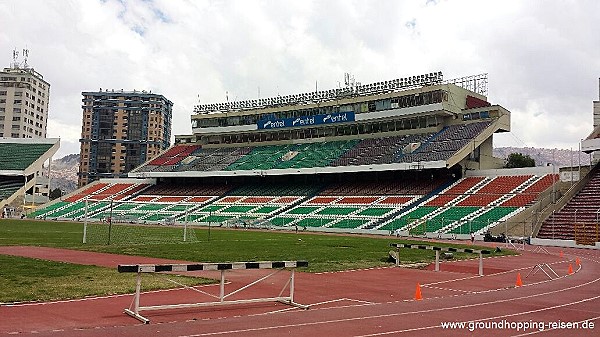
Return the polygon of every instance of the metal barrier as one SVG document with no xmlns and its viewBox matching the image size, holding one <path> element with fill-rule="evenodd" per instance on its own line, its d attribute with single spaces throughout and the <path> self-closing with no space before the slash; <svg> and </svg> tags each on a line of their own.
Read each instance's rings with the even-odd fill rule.
<svg viewBox="0 0 600 337">
<path fill-rule="evenodd" d="M 479 276 L 483 276 L 483 254 L 491 254 L 491 250 L 479 250 L 467 248 L 463 248 L 445 247 L 426 245 L 410 244 L 404 244 L 392 243 L 389 245 L 396 248 L 396 265 L 399 266 L 400 258 L 399 254 L 400 248 L 431 250 L 435 251 L 436 256 L 435 263 L 435 271 L 439 271 L 439 255 L 440 251 L 445 252 L 459 252 L 479 254 L 479 268 L 478 272 Z"/>
<path fill-rule="evenodd" d="M 136 286 L 136 291 L 134 297 L 134 307 L 124 309 L 125 313 L 147 324 L 151 321 L 139 313 L 142 311 L 147 311 L 167 309 L 213 306 L 231 304 L 253 303 L 264 302 L 279 302 L 308 310 L 308 306 L 294 302 L 295 274 L 295 268 L 308 266 L 308 261 L 265 261 L 262 262 L 207 263 L 189 264 L 161 264 L 157 265 L 153 264 L 123 265 L 118 265 L 118 271 L 122 273 L 125 272 L 137 273 Z M 141 274 L 146 273 L 169 272 L 187 272 L 190 271 L 220 271 L 220 292 L 219 297 L 191 287 L 191 289 L 217 299 L 219 301 L 192 303 L 159 305 L 151 306 L 140 306 L 141 286 Z M 276 274 L 285 269 L 290 269 L 291 274 L 289 279 L 282 289 L 278 296 L 269 298 L 239 299 L 241 300 L 225 300 L 230 296 L 248 288 Z M 225 294 L 225 270 L 242 270 L 244 269 L 275 269 L 277 270 L 241 288 Z M 282 296 L 284 290 L 289 286 L 289 296 Z"/>
</svg>

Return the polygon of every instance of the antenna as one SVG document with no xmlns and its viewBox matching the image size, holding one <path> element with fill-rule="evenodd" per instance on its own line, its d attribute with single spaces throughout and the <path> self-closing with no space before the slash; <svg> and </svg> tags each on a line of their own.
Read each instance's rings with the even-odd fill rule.
<svg viewBox="0 0 600 337">
<path fill-rule="evenodd" d="M 15 69 L 18 68 L 18 63 L 19 51 L 18 51 L 15 49 L 13 49 L 13 66 Z"/>
<path fill-rule="evenodd" d="M 354 87 L 355 85 L 355 80 L 354 76 L 349 73 L 344 73 L 344 79 L 345 87 Z"/>
<path fill-rule="evenodd" d="M 24 58 L 23 65 L 24 68 L 26 68 L 28 67 L 27 60 L 28 60 L 29 50 L 26 48 L 22 50 L 22 54 Z"/>
</svg>

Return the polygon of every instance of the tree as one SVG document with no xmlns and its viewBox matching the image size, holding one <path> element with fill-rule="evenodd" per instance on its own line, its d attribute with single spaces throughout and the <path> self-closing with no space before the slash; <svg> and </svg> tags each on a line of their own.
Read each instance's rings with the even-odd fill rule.
<svg viewBox="0 0 600 337">
<path fill-rule="evenodd" d="M 50 201 L 51 200 L 55 200 L 53 199 L 60 198 L 62 195 L 62 190 L 60 188 L 56 188 L 52 190 L 51 190 L 49 194 Z"/>
<path fill-rule="evenodd" d="M 524 155 L 521 153 L 512 153 L 508 156 L 505 168 L 514 168 L 531 167 L 535 167 L 535 160 L 533 159 L 528 155 Z"/>
</svg>

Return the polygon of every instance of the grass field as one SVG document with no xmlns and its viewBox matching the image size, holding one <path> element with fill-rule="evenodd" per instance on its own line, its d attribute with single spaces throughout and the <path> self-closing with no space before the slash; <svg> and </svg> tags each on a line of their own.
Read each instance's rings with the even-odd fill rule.
<svg viewBox="0 0 600 337">
<path fill-rule="evenodd" d="M 196 242 L 169 243 L 92 245 L 82 243 L 83 227 L 81 223 L 51 222 L 24 220 L 0 220 L 0 245 L 31 245 L 163 258 L 200 262 L 292 260 L 309 260 L 309 272 L 332 271 L 393 265 L 388 256 L 390 242 L 412 242 L 389 237 L 348 236 L 285 232 L 217 229 L 213 228 L 210 232 L 205 228 L 195 228 Z M 0 283 L 4 285 L 0 295 L 0 302 L 43 300 L 129 292 L 133 289 L 130 275 L 120 275 L 114 270 L 98 267 L 80 266 L 23 258 L 7 258 L 0 255 L 0 264 L 16 266 L 0 271 Z M 401 252 L 401 261 L 406 263 L 429 262 L 434 259 L 434 251 L 406 249 Z M 123 278 L 123 285 L 116 286 L 121 282 L 105 281 L 112 278 Z M 44 293 L 47 287 L 58 287 L 58 291 Z M 469 254 L 456 254 L 457 258 L 474 257 Z M 78 289 L 72 288 L 72 283 L 80 283 Z M 165 285 L 155 284 L 153 288 L 160 288 Z M 162 230 L 182 230 L 164 227 Z M 185 280 L 190 284 L 201 281 Z M 495 254 L 506 254 L 511 252 L 503 251 Z M 444 246 L 461 246 L 444 244 Z"/>
<path fill-rule="evenodd" d="M 130 293 L 135 291 L 134 279 L 131 274 L 121 274 L 112 269 L 92 266 L 64 263 L 19 257 L 0 255 L 0 285 L 0 303 L 10 303 L 28 301 L 45 301 L 63 299 L 83 298 L 87 296 L 116 294 L 123 293 Z M 144 274 L 143 279 L 144 290 L 150 290 L 171 288 L 175 285 L 164 277 Z M 211 283 L 214 281 L 200 278 L 169 275 L 170 278 L 175 278 L 177 282 L 190 286 Z"/>
</svg>

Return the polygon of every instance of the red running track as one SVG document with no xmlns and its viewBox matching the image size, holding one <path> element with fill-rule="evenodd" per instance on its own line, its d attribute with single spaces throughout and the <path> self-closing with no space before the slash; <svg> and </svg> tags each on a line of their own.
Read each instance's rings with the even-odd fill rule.
<svg viewBox="0 0 600 337">
<path fill-rule="evenodd" d="M 190 337 L 195 336 L 342 336 L 468 336 L 600 336 L 600 289 L 600 252 L 593 250 L 547 248 L 549 254 L 532 252 L 531 246 L 519 256 L 488 258 L 484 261 L 484 277 L 476 276 L 478 260 L 442 263 L 441 272 L 399 268 L 387 268 L 318 274 L 296 273 L 296 302 L 312 305 L 310 310 L 301 310 L 278 304 L 235 305 L 217 308 L 200 308 L 143 313 L 153 321 L 145 326 L 121 312 L 131 304 L 132 296 L 128 295 L 68 301 L 0 306 L 0 334 L 47 336 L 139 336 L 153 335 Z M 0 247 L 0 253 L 111 267 L 127 263 L 170 263 L 174 261 L 47 248 L 25 247 Z M 185 303 L 207 300 L 203 295 L 186 289 L 143 293 L 141 305 Z M 241 293 L 239 298 L 278 295 L 288 276 L 282 273 L 269 281 Z M 228 271 L 228 291 L 236 289 L 266 274 L 269 270 Z M 560 276 L 551 280 L 541 271 L 526 277 L 533 267 L 542 263 L 547 264 Z M 562 323 L 594 323 L 594 329 L 553 328 L 549 325 Z M 443 322 L 468 322 L 464 328 L 443 329 Z M 413 301 L 417 281 L 421 284 L 424 301 Z M 204 291 L 217 294 L 219 285 L 203 286 Z M 217 277 L 215 273 L 194 271 L 194 276 Z M 524 286 L 515 288 L 517 271 L 521 274 Z M 512 324 L 514 328 L 497 328 L 501 323 Z M 568 264 L 574 267 L 575 273 L 567 276 Z M 583 261 L 579 268 L 573 261 L 577 256 Z M 527 330 L 515 325 L 529 323 Z M 564 257 L 559 257 L 559 250 L 564 251 Z M 489 328 L 489 324 L 496 324 L 496 328 Z"/>
</svg>

